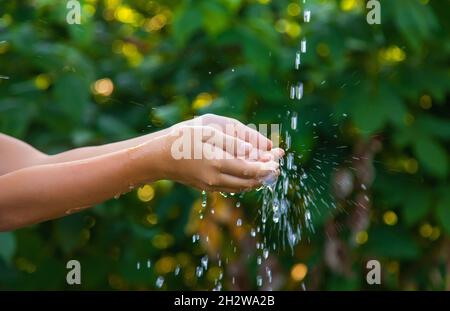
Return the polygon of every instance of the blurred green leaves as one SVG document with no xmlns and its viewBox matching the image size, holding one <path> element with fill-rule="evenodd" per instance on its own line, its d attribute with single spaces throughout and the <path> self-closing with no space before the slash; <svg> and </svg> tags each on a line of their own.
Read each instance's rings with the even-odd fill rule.
<svg viewBox="0 0 450 311">
<path fill-rule="evenodd" d="M 302 3 L 291 0 L 261 1 L 224 0 L 142 1 L 83 1 L 83 24 L 68 26 L 65 21 L 65 1 L 22 1 L 4 1 L 0 15 L 0 39 L 9 43 L 0 45 L 0 75 L 9 76 L 9 80 L 0 80 L 0 131 L 25 140 L 45 152 L 52 153 L 86 145 L 106 143 L 154 131 L 201 113 L 212 112 L 234 117 L 245 123 L 285 123 L 287 110 L 299 112 L 299 128 L 291 148 L 303 156 L 301 164 L 310 169 L 312 155 L 317 152 L 346 166 L 369 140 L 379 139 L 380 152 L 374 160 L 374 184 L 366 190 L 372 201 L 367 214 L 367 243 L 359 246 L 347 242 L 342 255 L 347 251 L 353 275 L 339 275 L 324 265 L 326 254 L 324 247 L 330 222 L 344 217 L 342 236 L 353 224 L 351 198 L 337 205 L 346 212 L 324 213 L 314 218 L 317 233 L 292 255 L 277 257 L 282 288 L 297 289 L 290 281 L 289 270 L 295 261 L 313 262 L 307 276 L 319 281 L 318 289 L 362 289 L 359 266 L 368 258 L 396 261 L 401 266 L 414 262 L 426 275 L 431 273 L 430 262 L 441 260 L 430 249 L 445 247 L 450 235 L 449 144 L 450 135 L 449 106 L 450 73 L 448 69 L 448 55 L 450 51 L 448 2 L 442 1 L 382 1 L 382 25 L 368 26 L 365 20 L 364 1 L 307 0 L 312 9 L 311 24 L 302 24 Z M 205 250 L 191 243 L 191 210 L 200 196 L 198 192 L 170 183 L 166 190 L 155 184 L 155 198 L 145 203 L 138 200 L 135 191 L 79 214 L 13 232 L 0 234 L 0 289 L 65 288 L 64 263 L 70 258 L 79 258 L 85 270 L 93 271 L 85 281 L 83 289 L 152 289 L 158 273 L 155 269 L 144 275 L 135 269 L 136 261 L 157 261 L 164 256 L 183 264 L 182 277 L 165 274 L 169 289 L 189 289 L 208 288 L 208 281 L 193 278 L 196 263 Z M 409 275 L 394 269 L 391 288 L 431 288 L 429 280 L 421 275 Z M 305 84 L 305 95 L 302 101 L 289 101 L 288 86 L 301 80 Z M 294 71 L 294 56 L 303 37 L 307 38 L 308 46 L 300 71 Z M 254 193 L 245 197 L 249 223 L 260 205 Z M 94 91 L 96 81 L 107 77 L 114 87 L 105 95 Z M 195 99 L 204 92 L 214 100 L 202 107 L 194 107 Z M 388 210 L 399 217 L 391 227 L 383 224 L 383 213 Z M 363 172 L 350 168 L 352 178 L 371 178 L 370 168 Z M 165 237 L 173 243 L 162 248 L 155 247 L 154 237 Z M 348 145 L 348 154 L 336 156 L 333 147 Z M 332 188 L 334 173 L 326 168 L 328 188 Z M 220 233 L 225 241 L 231 239 L 223 223 Z M 292 15 L 287 8 L 300 3 L 300 10 Z M 338 122 L 339 134 L 334 138 L 334 122 Z M 322 122 L 317 128 L 305 125 L 310 124 Z M 351 117 L 331 119 L 344 114 Z"/>
<path fill-rule="evenodd" d="M 448 175 L 448 162 L 447 153 L 443 147 L 432 139 L 432 138 L 425 136 L 419 136 L 416 141 L 415 148 L 415 152 L 418 158 L 423 164 L 424 166 L 431 174 L 444 178 Z"/>
<path fill-rule="evenodd" d="M 439 221 L 442 225 L 447 234 L 450 234 L 450 189 L 447 188 L 442 197 L 440 198 L 436 207 L 436 216 Z"/>
</svg>

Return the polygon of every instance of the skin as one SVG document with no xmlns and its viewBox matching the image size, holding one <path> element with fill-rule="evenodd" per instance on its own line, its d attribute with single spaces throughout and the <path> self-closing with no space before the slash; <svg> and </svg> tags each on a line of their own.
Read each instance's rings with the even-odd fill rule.
<svg viewBox="0 0 450 311">
<path fill-rule="evenodd" d="M 162 179 L 170 179 L 198 189 L 212 191 L 237 192 L 247 191 L 260 186 L 265 178 L 279 174 L 278 159 L 285 153 L 280 148 L 272 149 L 272 142 L 257 132 L 232 119 L 208 114 L 193 120 L 182 122 L 170 128 L 154 133 L 110 144 L 75 149 L 54 155 L 48 155 L 37 150 L 24 142 L 0 133 L 0 231 L 7 231 L 67 215 L 95 205 L 131 190 L 137 186 Z M 224 142 L 223 147 L 214 144 L 208 138 L 202 136 L 200 142 L 191 147 L 210 151 L 221 158 L 181 159 L 173 159 L 171 147 L 182 132 L 193 136 L 195 131 L 206 132 Z M 236 130 L 230 133 L 225 130 L 226 124 L 233 124 Z"/>
</svg>

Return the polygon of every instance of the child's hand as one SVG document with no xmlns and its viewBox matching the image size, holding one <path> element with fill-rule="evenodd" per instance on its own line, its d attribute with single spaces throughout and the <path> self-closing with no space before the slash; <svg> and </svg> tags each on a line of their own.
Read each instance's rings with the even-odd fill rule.
<svg viewBox="0 0 450 311">
<path fill-rule="evenodd" d="M 271 141 L 249 128 L 240 125 L 238 131 L 234 132 L 234 136 L 225 133 L 216 126 L 191 126 L 186 123 L 174 126 L 166 137 L 164 145 L 165 159 L 162 171 L 165 179 L 171 179 L 202 190 L 230 192 L 239 192 L 249 190 L 261 186 L 263 181 L 271 174 L 277 176 L 279 172 L 278 158 L 284 154 L 280 148 L 272 151 L 262 150 L 257 151 L 255 145 L 243 140 L 249 132 L 257 138 L 256 146 L 272 146 Z M 256 150 L 258 158 L 249 159 Z M 220 117 L 217 121 L 222 121 L 224 126 L 227 120 Z"/>
<path fill-rule="evenodd" d="M 207 126 L 214 127 L 218 130 L 228 135 L 239 138 L 239 139 L 244 141 L 250 143 L 255 150 L 270 151 L 273 147 L 272 141 L 257 131 L 243 124 L 239 121 L 235 119 L 221 116 L 213 114 L 206 114 L 195 118 L 191 120 L 185 121 L 178 124 L 173 127 L 174 128 L 187 125 L 188 126 Z"/>
</svg>

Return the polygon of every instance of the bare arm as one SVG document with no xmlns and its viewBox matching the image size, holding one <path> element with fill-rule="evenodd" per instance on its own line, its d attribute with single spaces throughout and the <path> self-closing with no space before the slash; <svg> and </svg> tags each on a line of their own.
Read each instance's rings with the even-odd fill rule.
<svg viewBox="0 0 450 311">
<path fill-rule="evenodd" d="M 167 134 L 168 128 L 157 132 L 133 138 L 126 140 L 108 144 L 97 146 L 91 146 L 73 149 L 71 150 L 54 155 L 51 155 L 40 161 L 45 164 L 50 164 L 59 163 L 78 160 L 85 159 L 98 156 L 107 154 L 128 148 L 130 148 L 146 142 L 163 135 Z"/>
<path fill-rule="evenodd" d="M 31 166 L 0 176 L 0 231 L 11 230 L 23 226 L 63 216 L 104 201 L 116 195 L 130 191 L 130 187 L 141 184 L 146 181 L 152 181 L 162 177 L 162 173 L 159 169 L 161 165 L 162 153 L 161 143 L 157 138 L 143 145 L 87 159 L 55 164 Z"/>
<path fill-rule="evenodd" d="M 155 133 L 116 143 L 101 146 L 76 149 L 53 156 L 49 156 L 14 138 L 0 134 L 0 231 L 11 230 L 27 225 L 63 216 L 99 203 L 130 190 L 135 186 L 160 179 L 171 179 L 201 189 L 213 191 L 239 192 L 260 186 L 264 177 L 279 173 L 277 159 L 283 154 L 282 150 L 265 151 L 261 156 L 261 161 L 249 161 L 237 156 L 250 151 L 254 146 L 240 138 L 246 135 L 238 130 L 231 136 L 211 126 L 190 126 L 188 122 L 183 122 L 175 127 Z M 200 136 L 200 141 L 194 141 L 194 147 L 203 150 L 213 150 L 214 154 L 223 155 L 218 158 L 209 158 L 205 156 L 200 159 L 174 159 L 171 148 L 183 133 L 195 138 L 194 132 L 199 129 L 208 133 Z M 212 136 L 217 137 L 225 144 L 219 146 L 209 141 Z M 233 154 L 228 153 L 227 145 L 233 145 Z M 259 141 L 268 140 L 261 136 Z"/>
</svg>

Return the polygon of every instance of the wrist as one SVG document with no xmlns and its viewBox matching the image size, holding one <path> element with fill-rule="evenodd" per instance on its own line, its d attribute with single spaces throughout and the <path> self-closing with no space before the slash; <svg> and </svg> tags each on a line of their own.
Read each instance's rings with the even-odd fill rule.
<svg viewBox="0 0 450 311">
<path fill-rule="evenodd" d="M 168 175 L 167 172 L 167 160 L 169 152 L 167 150 L 167 133 L 131 148 L 127 149 L 130 170 L 135 184 L 141 184 L 156 181 L 162 179 L 166 179 Z"/>
</svg>

